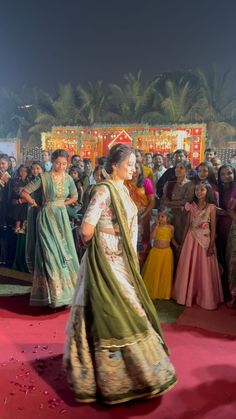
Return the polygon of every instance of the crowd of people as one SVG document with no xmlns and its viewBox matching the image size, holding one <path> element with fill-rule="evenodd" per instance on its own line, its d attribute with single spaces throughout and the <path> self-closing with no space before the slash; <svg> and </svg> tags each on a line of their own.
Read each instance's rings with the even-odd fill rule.
<svg viewBox="0 0 236 419">
<path fill-rule="evenodd" d="M 236 243 L 235 239 L 236 203 L 236 183 L 234 155 L 231 162 L 222 164 L 214 149 L 206 148 L 204 159 L 195 169 L 191 167 L 185 150 L 175 150 L 171 164 L 164 166 L 164 156 L 147 153 L 143 156 L 138 150 L 135 155 L 138 160 L 142 159 L 143 173 L 149 169 L 153 170 L 146 175 L 153 181 L 153 190 L 145 190 L 145 185 L 143 181 L 143 189 L 150 202 L 151 196 L 155 196 L 155 206 L 158 210 L 158 215 L 148 241 L 146 229 L 143 238 L 143 248 L 149 249 L 144 256 L 145 264 L 140 257 L 143 278 L 152 299 L 168 299 L 172 297 L 180 304 L 191 306 L 194 302 L 206 309 L 215 309 L 219 303 L 227 302 L 229 306 L 233 306 L 235 302 L 236 286 Z M 147 210 L 151 208 L 146 204 Z"/>
<path fill-rule="evenodd" d="M 131 180 L 124 180 L 129 193 L 138 210 L 138 231 L 137 248 L 140 266 L 145 283 L 152 299 L 168 299 L 174 297 L 178 303 L 189 305 L 196 301 L 204 308 L 216 308 L 218 303 L 233 301 L 235 296 L 235 227 L 236 211 L 235 202 L 236 188 L 234 155 L 231 162 L 222 164 L 214 149 L 207 148 L 203 160 L 195 169 L 191 167 L 185 150 L 180 149 L 165 157 L 161 154 L 143 153 L 138 149 L 134 151 L 136 159 L 134 172 Z M 71 183 L 69 190 L 56 182 L 59 177 L 51 174 L 57 173 L 53 158 L 48 151 L 42 151 L 41 161 L 31 161 L 27 158 L 24 164 L 17 165 L 16 158 L 0 155 L 0 265 L 33 272 L 35 265 L 36 221 L 40 207 L 45 199 L 45 193 L 40 182 L 43 176 L 48 179 L 48 183 L 56 183 L 56 187 L 67 189 L 63 192 L 68 195 L 73 185 L 77 197 L 74 202 L 67 202 L 66 207 L 79 261 L 86 250 L 80 233 L 80 226 L 89 203 L 93 186 L 106 178 L 107 157 L 98 158 L 96 167 L 93 168 L 91 159 L 73 155 L 69 161 L 66 153 L 62 183 L 69 179 Z M 38 207 L 33 209 L 28 203 L 27 197 L 22 191 L 31 193 Z M 209 279 L 208 286 L 205 280 L 206 272 Z M 202 298 L 198 294 L 198 289 L 203 293 Z M 26 238 L 18 238 L 19 233 Z M 193 237 L 195 244 L 189 242 Z M 20 260 L 24 255 L 25 261 Z M 201 266 L 202 273 L 198 272 Z M 41 229 L 42 219 L 39 224 Z"/>
<path fill-rule="evenodd" d="M 168 351 L 163 338 L 153 300 L 173 298 L 178 304 L 189 306 L 195 303 L 205 309 L 216 309 L 218 305 L 225 302 L 230 307 L 235 307 L 236 297 L 236 178 L 235 161 L 222 164 L 213 149 L 206 149 L 203 161 L 195 168 L 191 167 L 186 151 L 178 148 L 171 156 L 147 153 L 119 144 L 112 147 L 107 157 L 99 157 L 94 168 L 91 159 L 73 155 L 70 160 L 66 150 L 56 150 L 51 154 L 43 150 L 41 161 L 28 161 L 18 166 L 16 160 L 5 155 L 0 155 L 0 261 L 1 265 L 30 271 L 34 276 L 29 304 L 54 308 L 72 306 L 70 318 L 67 329 L 67 339 L 64 357 L 64 367 L 78 399 L 87 402 L 96 400 L 98 396 L 109 404 L 160 394 L 174 384 L 176 380 L 174 369 L 167 356 Z"/>
</svg>

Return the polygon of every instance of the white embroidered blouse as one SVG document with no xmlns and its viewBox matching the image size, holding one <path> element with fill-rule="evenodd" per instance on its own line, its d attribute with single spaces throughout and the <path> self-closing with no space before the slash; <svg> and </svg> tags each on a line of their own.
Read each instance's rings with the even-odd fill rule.
<svg viewBox="0 0 236 419">
<path fill-rule="evenodd" d="M 104 185 L 96 186 L 96 191 L 91 200 L 86 211 L 83 219 L 83 223 L 87 223 L 94 226 L 98 225 L 98 230 L 106 229 L 110 228 L 114 229 L 119 234 L 119 227 L 117 219 L 115 214 L 114 209 L 111 204 L 110 192 L 108 187 Z M 131 240 L 135 250 L 137 246 L 137 208 L 136 206 L 130 197 L 129 192 L 125 185 L 119 182 L 113 182 L 120 196 L 126 213 L 127 219 L 128 224 L 131 236 Z"/>
</svg>

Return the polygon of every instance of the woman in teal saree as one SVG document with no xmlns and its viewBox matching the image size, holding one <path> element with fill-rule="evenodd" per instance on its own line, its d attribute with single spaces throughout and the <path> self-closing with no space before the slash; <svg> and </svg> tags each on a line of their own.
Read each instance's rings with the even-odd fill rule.
<svg viewBox="0 0 236 419">
<path fill-rule="evenodd" d="M 64 356 L 64 367 L 69 381 L 79 401 L 88 403 L 99 399 L 108 404 L 122 403 L 133 399 L 153 397 L 162 393 L 173 386 L 176 381 L 175 371 L 168 357 L 168 351 L 163 338 L 155 308 L 151 301 L 140 275 L 136 249 L 137 245 L 137 208 L 131 199 L 128 190 L 124 184 L 124 180 L 131 179 L 135 168 L 135 156 L 127 146 L 119 144 L 111 148 L 108 158 L 107 170 L 111 175 L 111 179 L 102 182 L 95 187 L 81 227 L 82 235 L 88 247 L 82 260 L 80 274 L 73 301 L 71 314 L 67 327 L 67 339 Z"/>
<path fill-rule="evenodd" d="M 36 178 L 23 189 L 21 196 L 26 199 L 31 206 L 37 207 L 37 203 L 30 195 L 42 186 L 43 203 L 39 211 L 36 222 L 36 238 L 34 264 L 33 280 L 30 301 L 30 305 L 43 306 L 49 306 L 53 308 L 64 306 L 71 305 L 73 295 L 78 276 L 79 269 L 79 265 L 67 212 L 66 205 L 70 205 L 77 201 L 77 191 L 72 179 L 66 172 L 68 157 L 68 153 L 63 150 L 56 150 L 52 155 L 53 168 L 51 172 L 42 173 L 41 176 Z M 31 234 L 29 229 L 28 234 Z"/>
</svg>

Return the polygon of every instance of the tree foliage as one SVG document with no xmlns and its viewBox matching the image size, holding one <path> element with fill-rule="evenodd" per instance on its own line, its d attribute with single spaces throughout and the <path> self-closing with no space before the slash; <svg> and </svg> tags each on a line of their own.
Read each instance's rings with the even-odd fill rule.
<svg viewBox="0 0 236 419">
<path fill-rule="evenodd" d="M 81 125 L 92 126 L 96 124 L 129 123 L 168 124 L 174 123 L 213 122 L 217 123 L 224 121 L 231 124 L 236 122 L 236 96 L 232 84 L 232 73 L 228 71 L 222 74 L 218 73 L 214 66 L 206 72 L 201 69 L 194 71 L 163 73 L 150 80 L 144 81 L 141 72 L 124 74 L 122 85 L 114 84 L 104 86 L 102 80 L 94 83 L 89 83 L 85 86 L 78 84 L 74 89 L 70 83 L 59 85 L 55 94 L 51 95 L 47 92 L 36 87 L 32 89 L 23 86 L 20 92 L 12 92 L 5 89 L 0 89 L 0 138 L 19 137 L 24 141 L 34 144 L 40 143 L 40 132 L 51 130 L 52 126 L 59 125 Z"/>
</svg>

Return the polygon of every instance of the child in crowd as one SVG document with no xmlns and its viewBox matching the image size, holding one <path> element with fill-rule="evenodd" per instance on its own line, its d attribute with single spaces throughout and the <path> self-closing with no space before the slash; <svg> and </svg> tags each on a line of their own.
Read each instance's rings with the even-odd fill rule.
<svg viewBox="0 0 236 419">
<path fill-rule="evenodd" d="M 42 165 L 41 161 L 33 161 L 30 168 L 31 172 L 31 180 L 36 178 L 41 175 L 41 174 L 43 171 L 43 163 Z"/>
<path fill-rule="evenodd" d="M 174 264 L 174 259 L 173 252 L 170 246 L 171 241 L 176 248 L 178 245 L 174 239 L 174 227 L 171 225 L 172 213 L 170 209 L 166 207 L 161 207 L 158 212 L 157 221 L 151 234 L 151 238 L 153 241 L 153 246 L 149 253 L 142 271 L 142 275 L 146 286 L 150 296 L 153 300 L 158 299 L 165 299 L 167 300 L 171 298 Z"/>
<path fill-rule="evenodd" d="M 72 178 L 74 181 L 75 182 L 77 181 L 79 177 L 78 168 L 77 166 L 71 166 L 69 170 L 69 174 Z"/>
<path fill-rule="evenodd" d="M 223 294 L 218 264 L 215 254 L 215 239 L 216 217 L 216 207 L 214 203 L 213 191 L 209 183 L 201 181 L 195 186 L 195 194 L 192 204 L 186 202 L 185 208 L 188 213 L 184 234 L 185 238 L 177 268 L 176 277 L 173 296 L 177 303 L 190 306 L 195 302 L 203 308 L 211 310 L 216 309 L 218 304 L 223 302 Z"/>
<path fill-rule="evenodd" d="M 20 193 L 22 189 L 26 186 L 29 180 L 30 169 L 24 165 L 22 163 L 16 171 L 16 176 L 12 179 L 10 187 L 11 192 L 10 193 L 10 200 L 11 204 L 9 212 L 9 217 L 15 221 L 15 233 L 25 233 L 25 222 L 27 218 L 27 211 L 28 205 L 26 201 L 20 197 Z"/>
<path fill-rule="evenodd" d="M 219 203 L 219 194 L 217 186 L 217 180 L 213 165 L 209 162 L 203 162 L 199 164 L 200 165 L 196 168 L 197 172 L 196 179 L 195 178 L 196 183 L 200 181 L 206 181 L 211 185 L 213 192 L 215 200 L 214 204 L 215 203 L 218 207 Z"/>
</svg>

